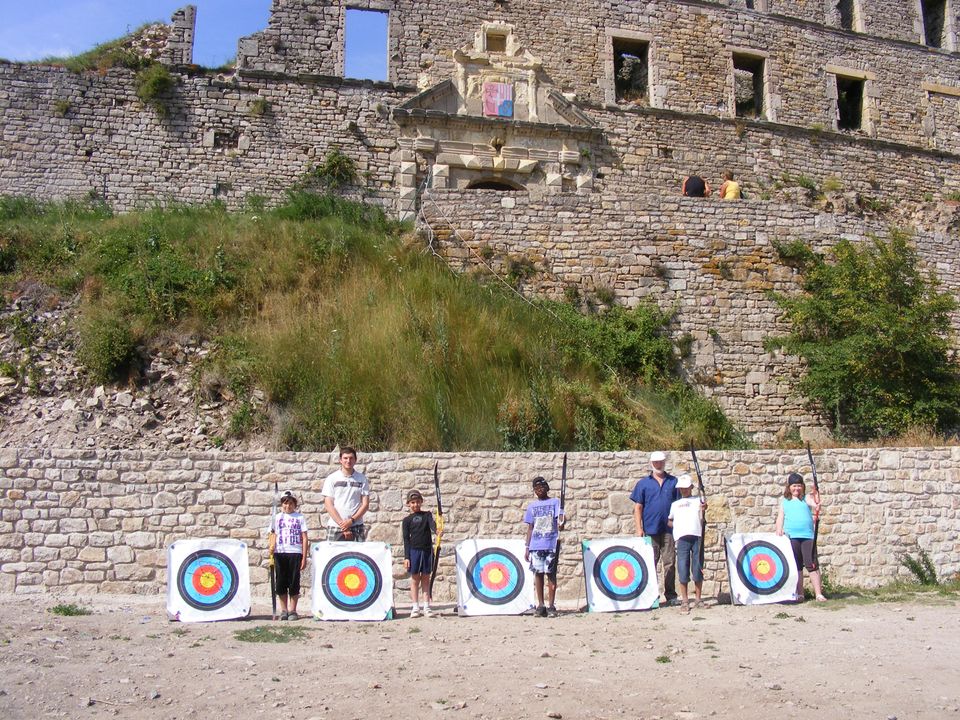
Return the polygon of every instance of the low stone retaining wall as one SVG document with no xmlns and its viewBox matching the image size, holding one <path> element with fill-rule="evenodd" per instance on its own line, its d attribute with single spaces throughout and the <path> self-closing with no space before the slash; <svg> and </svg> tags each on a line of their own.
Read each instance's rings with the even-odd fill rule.
<svg viewBox="0 0 960 720">
<path fill-rule="evenodd" d="M 0 592 L 84 594 L 103 593 L 156 594 L 166 590 L 166 545 L 183 537 L 237 538 L 250 544 L 251 578 L 255 594 L 267 594 L 266 533 L 275 482 L 297 494 L 312 525 L 311 538 L 321 538 L 322 480 L 337 467 L 335 455 L 290 453 L 191 453 L 91 450 L 26 450 L 0 449 Z M 927 551 L 943 578 L 960 572 L 960 447 L 947 448 L 839 449 L 818 453 L 817 462 L 824 502 L 819 549 L 822 565 L 832 582 L 867 587 L 910 576 L 898 560 L 903 552 Z M 437 599 L 448 600 L 455 596 L 453 548 L 459 540 L 478 537 L 523 537 L 522 509 L 532 497 L 530 478 L 543 473 L 558 493 L 562 454 L 463 453 L 361 454 L 358 467 L 371 478 L 370 539 L 393 543 L 395 576 L 402 576 L 401 518 L 405 515 L 404 494 L 416 486 L 426 495 L 426 509 L 434 509 L 432 472 L 438 462 L 446 517 L 445 550 L 437 582 Z M 805 451 L 798 450 L 699 452 L 709 503 L 705 576 L 708 593 L 728 589 L 719 533 L 773 530 L 783 480 L 791 470 L 810 475 Z M 579 544 L 583 539 L 633 534 L 634 528 L 629 491 L 647 469 L 647 453 L 570 453 L 568 483 L 568 526 L 560 570 L 560 597 L 568 602 L 584 595 Z M 670 452 L 667 467 L 676 474 L 691 470 L 688 452 Z M 398 588 L 397 602 L 406 600 Z"/>
</svg>

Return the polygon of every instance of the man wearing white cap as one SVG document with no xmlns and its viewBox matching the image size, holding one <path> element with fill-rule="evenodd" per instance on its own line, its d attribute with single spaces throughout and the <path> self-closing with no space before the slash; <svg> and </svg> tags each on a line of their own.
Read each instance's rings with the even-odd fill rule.
<svg viewBox="0 0 960 720">
<path fill-rule="evenodd" d="M 651 453 L 650 460 L 651 472 L 637 483 L 629 498 L 635 503 L 634 516 L 638 536 L 649 536 L 653 545 L 655 565 L 662 565 L 663 579 L 662 585 L 667 605 L 674 605 L 677 601 L 675 582 L 676 550 L 672 534 L 668 525 L 668 519 L 672 503 L 680 497 L 677 488 L 677 478 L 665 471 L 666 455 L 660 451 Z"/>
</svg>

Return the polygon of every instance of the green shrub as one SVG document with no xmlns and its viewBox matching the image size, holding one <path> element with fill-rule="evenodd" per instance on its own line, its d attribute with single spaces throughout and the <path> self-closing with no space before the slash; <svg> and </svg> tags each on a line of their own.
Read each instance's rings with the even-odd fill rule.
<svg viewBox="0 0 960 720">
<path fill-rule="evenodd" d="M 68 604 L 59 604 L 49 608 L 49 612 L 55 615 L 69 617 L 91 615 L 92 611 L 72 603 Z"/>
<path fill-rule="evenodd" d="M 83 318 L 80 325 L 80 339 L 77 357 L 97 382 L 105 382 L 119 378 L 130 366 L 136 356 L 134 335 L 131 330 L 120 317 L 109 313 L 92 312 L 90 316 Z"/>
<path fill-rule="evenodd" d="M 919 584 L 925 586 L 936 586 L 940 584 L 935 566 L 926 551 L 918 548 L 917 558 L 905 552 L 900 558 L 901 564 L 909 570 Z"/>
<path fill-rule="evenodd" d="M 322 162 L 313 168 L 308 175 L 308 179 L 317 183 L 322 187 L 329 190 L 334 190 L 355 184 L 357 177 L 355 163 L 350 157 L 343 153 L 339 146 L 333 145 Z"/>
<path fill-rule="evenodd" d="M 828 411 L 836 430 L 852 427 L 869 436 L 885 437 L 902 433 L 912 427 L 952 428 L 960 417 L 960 369 L 951 358 L 952 332 L 950 317 L 957 305 L 951 294 L 941 291 L 934 273 L 920 270 L 918 255 L 904 234 L 895 231 L 888 242 L 877 238 L 863 247 L 841 239 L 827 259 L 816 256 L 807 258 L 802 269 L 802 292 L 794 296 L 775 295 L 792 327 L 789 335 L 775 339 L 786 352 L 802 357 L 808 369 L 797 387 L 810 401 Z"/>
<path fill-rule="evenodd" d="M 54 115 L 61 118 L 66 117 L 71 107 L 69 100 L 59 99 L 54 102 L 52 107 Z"/>
<path fill-rule="evenodd" d="M 158 63 L 153 63 L 137 73 L 135 83 L 137 97 L 147 106 L 152 107 L 161 118 L 166 118 L 169 114 L 168 100 L 170 94 L 176 84 L 176 80 L 166 67 Z"/>
<path fill-rule="evenodd" d="M 264 98 L 258 97 L 252 101 L 249 107 L 249 112 L 251 116 L 260 117 L 267 115 L 270 110 L 270 103 Z"/>
</svg>

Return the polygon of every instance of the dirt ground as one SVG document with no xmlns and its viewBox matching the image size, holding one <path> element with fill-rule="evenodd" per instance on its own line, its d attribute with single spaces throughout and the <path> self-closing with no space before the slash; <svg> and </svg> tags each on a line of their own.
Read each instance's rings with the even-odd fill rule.
<svg viewBox="0 0 960 720">
<path fill-rule="evenodd" d="M 347 718 L 635 718 L 652 719 L 692 718 L 960 718 L 960 596 L 929 596 L 907 601 L 865 603 L 849 600 L 786 606 L 738 607 L 712 605 L 683 616 L 676 607 L 622 615 L 564 612 L 559 618 L 507 617 L 456 618 L 449 608 L 439 617 L 410 620 L 399 607 L 401 619 L 383 623 L 271 622 L 267 602 L 258 604 L 262 614 L 244 621 L 186 625 L 167 621 L 162 598 L 100 597 L 79 599 L 0 597 L 0 718 Z M 266 625 L 304 635 L 285 644 L 240 641 L 236 634 Z M 48 611 L 57 602 L 76 602 L 94 614 L 62 618 Z"/>
</svg>

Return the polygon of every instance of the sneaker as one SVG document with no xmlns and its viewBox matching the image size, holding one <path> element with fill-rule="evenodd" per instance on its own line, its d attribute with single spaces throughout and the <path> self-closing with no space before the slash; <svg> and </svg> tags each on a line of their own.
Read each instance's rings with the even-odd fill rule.
<svg viewBox="0 0 960 720">
<path fill-rule="evenodd" d="M 433 612 L 430 607 L 426 606 L 428 607 L 424 607 L 422 613 L 424 617 L 432 617 L 434 613 Z"/>
<path fill-rule="evenodd" d="M 536 608 L 535 615 L 537 617 L 547 617 L 548 614 L 545 606 L 542 605 Z"/>
<path fill-rule="evenodd" d="M 665 600 L 664 607 L 675 607 L 681 605 L 681 600 L 676 597 Z"/>
<path fill-rule="evenodd" d="M 417 618 L 421 617 L 421 612 L 419 608 L 418 607 L 414 607 L 411 611 L 409 617 L 412 618 Z"/>
<path fill-rule="evenodd" d="M 547 615 L 552 618 L 558 617 L 559 613 L 555 606 L 550 605 L 547 611 Z"/>
<path fill-rule="evenodd" d="M 289 618 L 289 613 L 285 611 L 280 614 L 280 618 L 278 618 L 282 621 L 287 621 Z"/>
<path fill-rule="evenodd" d="M 297 612 L 290 612 L 287 619 L 290 621 L 295 621 L 299 620 L 299 617 Z"/>
</svg>

